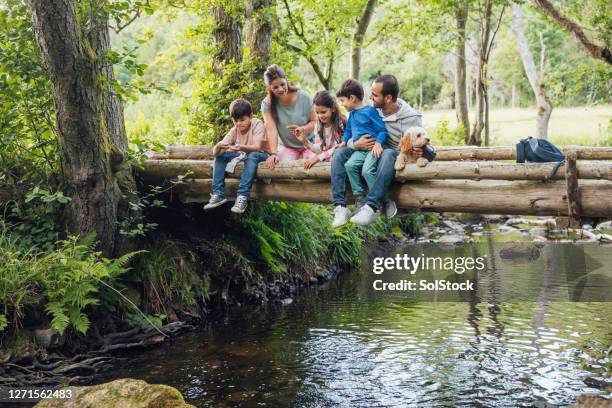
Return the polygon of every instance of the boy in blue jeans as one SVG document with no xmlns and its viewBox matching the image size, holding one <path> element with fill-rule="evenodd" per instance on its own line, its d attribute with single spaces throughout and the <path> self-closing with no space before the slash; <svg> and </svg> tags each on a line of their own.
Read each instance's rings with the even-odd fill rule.
<svg viewBox="0 0 612 408">
<path fill-rule="evenodd" d="M 224 191 L 226 166 L 231 162 L 234 166 L 238 161 L 245 160 L 243 171 L 240 180 L 236 201 L 230 211 L 242 214 L 246 210 L 252 184 L 256 174 L 258 164 L 268 158 L 268 149 L 264 124 L 260 119 L 254 118 L 252 108 L 249 102 L 244 99 L 237 99 L 230 104 L 230 114 L 234 126 L 219 143 L 214 146 L 213 151 L 215 158 L 213 169 L 213 181 L 211 199 L 204 207 L 205 211 L 217 207 L 227 202 Z"/>
<path fill-rule="evenodd" d="M 376 175 L 377 163 L 383 151 L 383 145 L 387 139 L 388 132 L 382 119 L 375 108 L 363 102 L 364 90 L 359 82 L 352 79 L 345 80 L 336 94 L 341 104 L 350 113 L 346 124 L 341 146 L 346 145 L 350 140 L 355 141 L 366 135 L 372 135 L 376 140 L 375 145 L 371 151 L 354 150 L 350 158 L 345 164 L 346 173 L 350 183 L 352 191 L 356 201 L 356 208 L 359 209 L 365 202 L 365 191 L 361 181 L 361 175 L 365 179 L 369 190 L 373 186 Z M 336 228 L 345 223 L 350 215 L 350 211 L 345 207 L 339 206 L 334 209 L 335 215 L 332 226 Z"/>
</svg>

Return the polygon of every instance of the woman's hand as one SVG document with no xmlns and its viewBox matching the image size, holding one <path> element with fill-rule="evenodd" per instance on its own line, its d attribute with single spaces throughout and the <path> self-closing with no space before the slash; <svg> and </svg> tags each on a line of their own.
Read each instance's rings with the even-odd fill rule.
<svg viewBox="0 0 612 408">
<path fill-rule="evenodd" d="M 304 162 L 304 167 L 305 169 L 309 169 L 315 164 L 319 162 L 320 160 L 318 156 L 314 156 L 314 157 L 307 159 Z"/>
<path fill-rule="evenodd" d="M 305 131 L 304 127 L 297 127 L 296 125 L 295 129 L 293 129 L 292 128 L 288 126 L 288 128 L 292 129 L 292 133 L 305 147 L 308 147 L 309 142 L 306 137 L 305 135 Z M 289 126 L 293 126 L 295 125 L 291 125 Z"/>
<path fill-rule="evenodd" d="M 275 168 L 275 166 L 279 161 L 278 157 L 276 154 L 272 154 L 267 158 L 266 162 L 268 166 L 271 170 Z"/>
</svg>

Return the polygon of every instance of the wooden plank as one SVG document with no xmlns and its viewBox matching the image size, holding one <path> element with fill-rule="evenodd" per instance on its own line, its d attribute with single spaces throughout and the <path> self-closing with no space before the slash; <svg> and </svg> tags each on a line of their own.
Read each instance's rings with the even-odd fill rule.
<svg viewBox="0 0 612 408">
<path fill-rule="evenodd" d="M 464 179 L 483 180 L 488 179 L 511 180 L 535 180 L 564 179 L 564 172 L 560 170 L 551 178 L 551 170 L 555 167 L 556 163 L 525 163 L 521 164 L 492 162 L 438 162 L 434 161 L 425 167 L 419 167 L 415 164 L 408 165 L 396 175 L 396 181 L 406 181 L 436 179 Z M 149 160 L 144 163 L 144 172 L 151 178 L 169 178 L 188 173 L 190 178 L 212 178 L 212 161 L 204 160 Z M 261 163 L 258 168 L 258 177 L 276 179 L 303 179 L 330 180 L 330 163 L 318 163 L 310 169 L 303 169 L 303 161 L 279 162 L 274 170 L 270 170 L 265 163 Z M 581 179 L 591 179 L 612 180 L 612 162 L 581 162 L 576 165 Z M 242 173 L 243 164 L 239 164 L 233 174 L 227 174 L 227 178 L 239 178 Z"/>
<path fill-rule="evenodd" d="M 468 146 L 452 147 L 442 146 L 436 148 L 437 154 L 436 161 L 491 160 L 516 160 L 516 152 L 514 146 L 491 147 L 480 147 Z M 201 160 L 213 158 L 211 145 L 194 145 L 190 146 L 169 146 L 167 150 L 162 152 L 150 152 L 149 157 L 156 160 L 175 159 L 188 159 Z M 612 160 L 612 147 L 559 146 L 560 150 L 565 154 L 572 152 L 576 152 L 578 160 Z"/>
<path fill-rule="evenodd" d="M 568 212 L 568 204 L 565 181 L 538 182 L 534 181 L 498 181 L 445 180 L 441 181 L 420 181 L 407 184 L 395 184 L 391 186 L 390 197 L 395 200 L 400 208 L 411 210 L 439 212 L 458 212 L 488 214 L 501 214 L 567 216 Z M 331 187 L 329 182 L 313 180 L 294 181 L 280 180 L 268 184 L 256 182 L 253 188 L 252 195 L 254 199 L 296 201 L 315 203 L 331 203 Z M 586 217 L 612 217 L 612 182 L 585 180 L 581 185 L 582 215 Z M 181 188 L 180 197 L 185 202 L 204 202 L 208 200 L 212 182 L 208 179 L 188 180 L 186 185 Z M 226 195 L 231 196 L 235 195 L 238 179 L 226 180 Z"/>
</svg>

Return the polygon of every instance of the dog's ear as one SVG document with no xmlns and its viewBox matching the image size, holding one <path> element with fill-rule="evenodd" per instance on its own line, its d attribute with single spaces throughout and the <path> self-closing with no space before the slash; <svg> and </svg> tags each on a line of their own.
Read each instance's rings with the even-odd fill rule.
<svg viewBox="0 0 612 408">
<path fill-rule="evenodd" d="M 410 153 L 412 149 L 413 146 L 411 134 L 407 133 L 406 133 L 402 139 L 404 142 L 403 148 L 402 151 L 408 153 Z"/>
</svg>

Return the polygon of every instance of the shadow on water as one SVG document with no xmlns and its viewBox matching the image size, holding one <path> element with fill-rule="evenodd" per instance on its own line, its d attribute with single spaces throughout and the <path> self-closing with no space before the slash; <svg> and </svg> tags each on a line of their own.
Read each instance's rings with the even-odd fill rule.
<svg viewBox="0 0 612 408">
<path fill-rule="evenodd" d="M 606 353 L 612 342 L 612 303 L 606 301 L 612 286 L 612 250 L 595 244 L 499 244 L 490 237 L 479 244 L 447 246 L 433 244 L 387 244 L 370 248 L 364 256 L 363 267 L 324 285 L 308 289 L 288 306 L 268 309 L 244 307 L 212 320 L 199 331 L 182 337 L 169 347 L 147 351 L 132 358 L 125 367 L 112 373 L 112 378 L 133 377 L 177 387 L 189 401 L 200 407 L 257 406 L 335 407 L 476 406 L 504 407 L 531 406 L 540 401 L 561 405 L 571 404 L 580 393 L 611 393 L 610 358 Z M 388 282 L 411 277 L 404 270 L 389 270 L 378 276 L 371 272 L 374 257 L 393 257 L 397 254 L 432 257 L 486 257 L 486 267 L 482 270 L 458 274 L 451 270 L 424 270 L 411 275 L 417 280 L 446 278 L 450 281 L 472 280 L 476 290 L 451 294 L 426 292 L 416 293 L 381 293 L 372 288 L 372 280 L 380 276 Z"/>
</svg>

